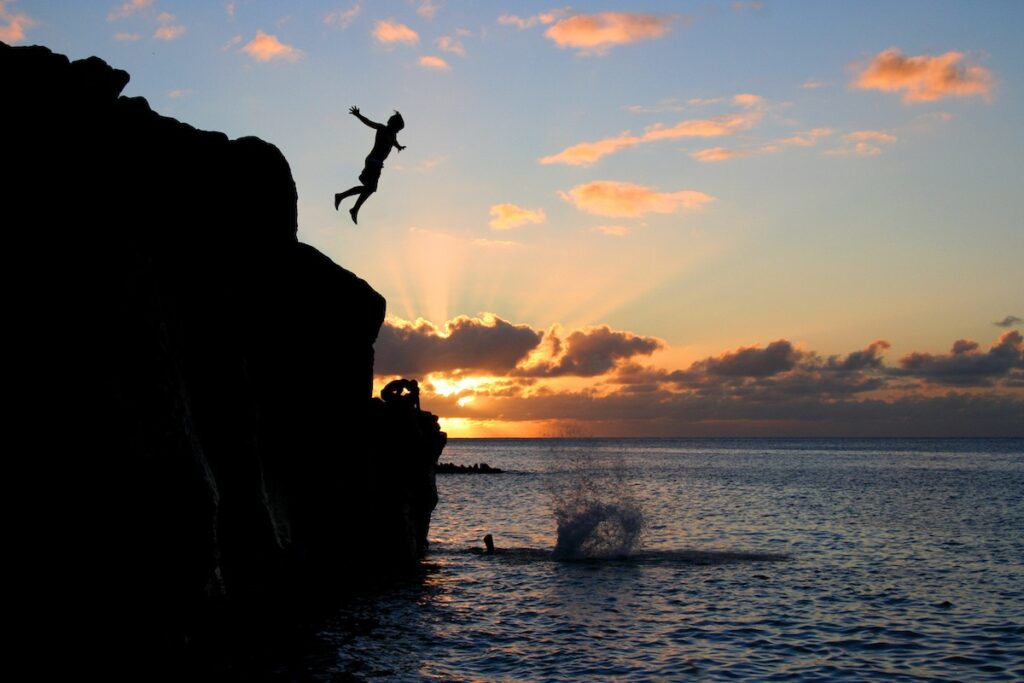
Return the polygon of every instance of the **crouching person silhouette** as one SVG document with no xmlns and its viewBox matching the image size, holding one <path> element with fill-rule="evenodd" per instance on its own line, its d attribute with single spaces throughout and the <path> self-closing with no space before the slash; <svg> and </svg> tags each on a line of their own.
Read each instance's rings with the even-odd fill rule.
<svg viewBox="0 0 1024 683">
<path fill-rule="evenodd" d="M 397 379 L 388 383 L 381 391 L 381 398 L 386 405 L 399 407 L 412 410 L 419 411 L 420 407 L 419 401 L 420 391 L 417 380 L 401 379 Z"/>
<path fill-rule="evenodd" d="M 349 212 L 354 223 L 358 224 L 358 213 L 362 205 L 377 189 L 384 162 L 393 147 L 400 151 L 406 148 L 397 142 L 397 133 L 404 128 L 404 121 L 400 113 L 396 111 L 388 120 L 386 125 L 369 120 L 361 114 L 358 107 L 352 105 L 350 112 L 366 125 L 376 130 L 374 145 L 366 159 L 364 168 L 358 178 L 361 184 L 353 187 L 342 193 L 336 193 L 334 199 L 335 209 L 338 210 L 341 201 L 350 196 L 358 195 L 356 202 Z"/>
</svg>

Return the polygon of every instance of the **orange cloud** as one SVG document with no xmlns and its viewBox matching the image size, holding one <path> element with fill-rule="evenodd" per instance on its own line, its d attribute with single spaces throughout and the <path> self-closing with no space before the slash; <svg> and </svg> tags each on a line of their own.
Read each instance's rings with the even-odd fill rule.
<svg viewBox="0 0 1024 683">
<path fill-rule="evenodd" d="M 186 31 L 186 27 L 182 25 L 165 25 L 158 28 L 155 32 L 153 36 L 155 39 L 167 41 L 172 41 L 184 35 Z"/>
<path fill-rule="evenodd" d="M 543 209 L 530 210 L 522 208 L 510 203 L 505 203 L 490 207 L 491 218 L 490 227 L 496 230 L 506 230 L 526 224 L 540 224 L 546 222 L 546 216 Z"/>
<path fill-rule="evenodd" d="M 360 14 L 362 7 L 360 2 L 357 2 L 346 10 L 338 10 L 328 13 L 324 18 L 324 23 L 328 25 L 337 26 L 343 29 L 347 28 Z"/>
<path fill-rule="evenodd" d="M 438 70 L 448 70 L 451 68 L 445 60 L 436 56 L 422 56 L 419 60 L 420 65 L 426 68 Z"/>
<path fill-rule="evenodd" d="M 107 21 L 112 22 L 127 18 L 133 14 L 152 5 L 153 0 L 127 0 L 117 9 L 110 12 L 107 17 Z"/>
<path fill-rule="evenodd" d="M 750 153 L 747 151 L 723 148 L 724 147 L 715 147 L 693 152 L 690 156 L 702 162 L 713 162 L 748 156 Z"/>
<path fill-rule="evenodd" d="M 752 107 L 760 104 L 763 100 L 763 98 L 757 95 L 746 93 L 734 95 L 733 100 L 734 104 L 745 107 Z"/>
<path fill-rule="evenodd" d="M 978 96 L 989 98 L 994 87 L 994 78 L 991 72 L 980 66 L 963 63 L 965 55 L 960 52 L 952 51 L 936 56 L 923 55 L 907 57 L 894 47 L 877 54 L 869 65 L 860 73 L 852 85 L 860 89 L 873 89 L 889 92 L 903 91 L 903 102 L 908 103 L 932 101 L 951 96 L 963 97 Z"/>
<path fill-rule="evenodd" d="M 582 54 L 604 54 L 613 46 L 660 38 L 669 31 L 672 21 L 671 17 L 637 13 L 615 12 L 604 12 L 592 15 L 576 15 L 562 20 L 547 29 L 544 34 L 560 47 L 579 49 Z"/>
<path fill-rule="evenodd" d="M 850 144 L 846 146 L 827 151 L 826 154 L 837 156 L 876 156 L 882 153 L 882 149 L 878 144 L 891 144 L 897 140 L 896 136 L 882 131 L 867 130 L 853 132 L 843 136 L 843 140 Z"/>
<path fill-rule="evenodd" d="M 640 144 L 644 141 L 640 136 L 621 135 L 616 137 L 590 142 L 581 143 L 565 149 L 557 154 L 544 157 L 539 159 L 539 163 L 544 165 L 560 163 L 576 166 L 587 166 L 591 165 L 603 157 L 614 153 L 622 149 Z"/>
<path fill-rule="evenodd" d="M 25 30 L 34 26 L 37 22 L 26 14 L 16 14 L 11 12 L 7 9 L 8 5 L 12 4 L 11 0 L 2 0 L 0 3 L 0 21 L 7 23 L 4 25 L 0 25 L 0 40 L 10 44 L 16 43 L 25 39 Z"/>
<path fill-rule="evenodd" d="M 714 137 L 726 136 L 751 127 L 761 119 L 760 112 L 749 112 L 744 114 L 728 114 L 709 119 L 683 121 L 671 127 L 653 126 L 640 136 L 626 134 L 593 142 L 581 143 L 565 149 L 557 154 L 541 158 L 538 162 L 545 165 L 559 163 L 577 166 L 589 166 L 603 157 L 623 149 L 650 142 L 667 139 Z"/>
<path fill-rule="evenodd" d="M 462 42 L 449 36 L 443 36 L 437 40 L 437 44 L 442 51 L 449 52 L 464 57 L 466 56 L 466 52 Z"/>
<path fill-rule="evenodd" d="M 379 42 L 385 44 L 402 43 L 408 45 L 416 45 L 419 41 L 419 37 L 418 33 L 409 27 L 403 24 L 394 22 L 390 19 L 377 21 L 373 33 L 374 38 Z"/>
<path fill-rule="evenodd" d="M 863 130 L 850 133 L 844 136 L 844 139 L 851 141 L 871 141 L 889 143 L 895 142 L 897 140 L 896 136 L 882 131 L 868 130 Z"/>
<path fill-rule="evenodd" d="M 141 39 L 143 37 L 141 35 L 136 33 L 122 32 L 114 33 L 113 39 L 117 41 L 122 42 L 135 42 Z"/>
<path fill-rule="evenodd" d="M 259 62 L 266 62 L 277 59 L 292 62 L 299 60 L 303 55 L 302 51 L 282 43 L 278 39 L 275 35 L 269 35 L 258 29 L 256 37 L 241 49 Z"/>
<path fill-rule="evenodd" d="M 780 144 L 788 145 L 807 146 L 815 146 L 821 138 L 832 135 L 834 131 L 829 128 L 816 128 L 809 131 L 803 132 L 791 137 L 780 140 Z"/>
<path fill-rule="evenodd" d="M 440 8 L 440 6 L 435 4 L 432 0 L 421 0 L 416 10 L 418 14 L 430 20 L 434 18 L 437 12 Z"/>
<path fill-rule="evenodd" d="M 659 192 L 650 188 L 634 184 L 614 181 L 596 181 L 574 187 L 568 192 L 559 192 L 560 196 L 581 210 L 592 214 L 611 217 L 637 217 L 652 213 L 671 214 L 683 209 L 698 209 L 716 200 L 706 193 L 695 191 Z"/>
<path fill-rule="evenodd" d="M 780 152 L 789 146 L 808 147 L 817 145 L 820 139 L 832 135 L 834 131 L 828 128 L 816 128 L 811 130 L 802 132 L 790 137 L 773 141 L 752 149 L 732 149 L 717 147 L 692 152 L 690 156 L 702 162 L 716 162 L 756 155 L 766 155 Z"/>
</svg>

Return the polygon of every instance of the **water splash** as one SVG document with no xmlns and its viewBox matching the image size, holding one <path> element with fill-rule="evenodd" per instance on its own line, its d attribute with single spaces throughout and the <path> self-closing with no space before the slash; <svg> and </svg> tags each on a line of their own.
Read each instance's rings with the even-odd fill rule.
<svg viewBox="0 0 1024 683">
<path fill-rule="evenodd" d="M 568 465 L 568 471 L 562 475 L 561 482 L 552 487 L 554 517 L 557 525 L 557 541 L 552 557 L 561 560 L 620 558 L 630 556 L 640 545 L 644 529 L 644 515 L 640 502 L 631 495 L 622 460 L 614 462 L 612 468 L 595 468 L 594 458 L 588 451 L 578 451 L 568 455 L 555 453 L 560 465 Z"/>
</svg>

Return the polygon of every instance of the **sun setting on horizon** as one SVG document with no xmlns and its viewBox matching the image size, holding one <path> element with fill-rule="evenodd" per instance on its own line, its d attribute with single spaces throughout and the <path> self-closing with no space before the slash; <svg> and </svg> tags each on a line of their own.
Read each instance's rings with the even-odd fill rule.
<svg viewBox="0 0 1024 683">
<path fill-rule="evenodd" d="M 1018 3 L 934 3 L 678 2 L 595 4 L 432 2 L 181 2 L 140 0 L 60 6 L 29 0 L 0 0 L 0 39 L 19 46 L 38 43 L 77 58 L 95 55 L 132 74 L 124 94 L 145 97 L 154 110 L 201 128 L 260 137 L 280 147 L 291 167 L 299 194 L 299 237 L 365 280 L 386 298 L 388 317 L 376 341 L 375 391 L 398 376 L 419 379 L 424 403 L 452 436 L 545 436 L 567 429 L 593 436 L 866 435 L 1018 434 L 1024 421 L 1024 293 L 1019 272 L 1024 246 L 1020 200 L 1024 55 L 1018 34 L 1024 13 Z M 336 212 L 330 198 L 356 182 L 373 134 L 347 113 L 354 104 L 373 122 L 402 111 L 401 147 L 382 162 L 380 187 L 352 225 L 346 206 Z"/>
</svg>

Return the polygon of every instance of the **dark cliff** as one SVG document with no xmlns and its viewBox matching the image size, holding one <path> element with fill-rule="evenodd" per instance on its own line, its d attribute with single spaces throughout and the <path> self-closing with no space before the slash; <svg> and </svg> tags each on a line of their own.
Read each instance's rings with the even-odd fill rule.
<svg viewBox="0 0 1024 683">
<path fill-rule="evenodd" d="M 445 441 L 433 415 L 400 412 L 371 399 L 373 344 L 384 316 L 385 302 L 369 285 L 297 238 L 296 190 L 287 161 L 276 147 L 253 137 L 234 140 L 160 116 L 141 98 L 119 97 L 129 76 L 95 58 L 72 62 L 41 47 L 12 48 L 0 43 L 0 74 L 5 98 L 0 117 L 5 137 L 4 223 L 9 242 L 8 294 L 14 323 L 16 391 L 25 410 L 27 499 L 21 507 L 32 526 L 25 552 L 35 558 L 29 565 L 53 602 L 46 619 L 90 621 L 93 640 L 156 655 L 183 647 L 225 613 L 251 613 L 299 604 L 411 566 L 425 549 L 427 527 L 436 499 L 432 469 Z"/>
</svg>

